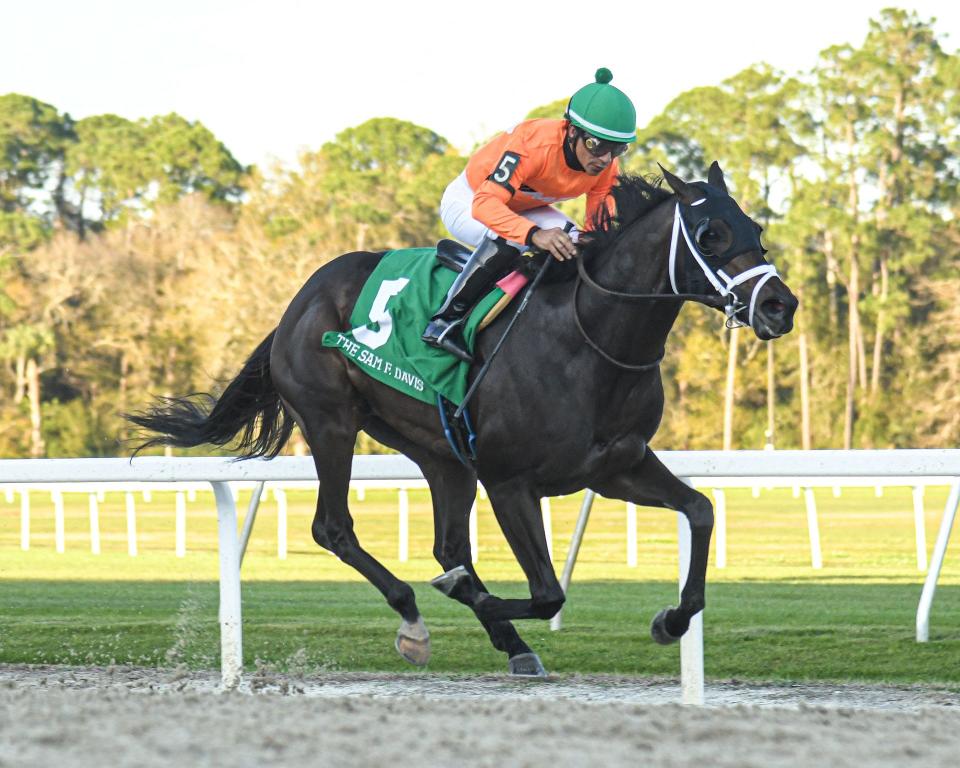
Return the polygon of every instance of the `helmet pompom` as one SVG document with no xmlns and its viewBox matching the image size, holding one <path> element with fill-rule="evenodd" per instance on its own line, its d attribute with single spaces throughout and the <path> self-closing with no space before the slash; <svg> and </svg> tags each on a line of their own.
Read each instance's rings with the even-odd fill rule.
<svg viewBox="0 0 960 768">
<path fill-rule="evenodd" d="M 609 69 L 605 68 L 599 68 L 595 74 L 595 80 L 597 83 L 604 84 L 610 83 L 612 79 L 612 73 Z"/>
</svg>

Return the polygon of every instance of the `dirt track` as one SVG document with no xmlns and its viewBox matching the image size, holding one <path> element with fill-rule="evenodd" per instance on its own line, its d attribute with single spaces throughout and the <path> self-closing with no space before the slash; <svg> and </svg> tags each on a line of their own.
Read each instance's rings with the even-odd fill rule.
<svg viewBox="0 0 960 768">
<path fill-rule="evenodd" d="M 423 675 L 334 675 L 300 678 L 264 673 L 250 675 L 239 692 L 220 694 L 215 675 L 125 668 L 55 668 L 0 666 L 0 766 L 48 766 L 289 765 L 369 766 L 407 764 L 431 766 L 637 765 L 722 766 L 956 766 L 960 747 L 960 694 L 946 690 L 915 687 L 800 685 L 759 686 L 730 683 L 708 685 L 706 708 L 681 707 L 677 682 L 590 676 L 523 682 L 502 677 L 458 678 Z"/>
</svg>

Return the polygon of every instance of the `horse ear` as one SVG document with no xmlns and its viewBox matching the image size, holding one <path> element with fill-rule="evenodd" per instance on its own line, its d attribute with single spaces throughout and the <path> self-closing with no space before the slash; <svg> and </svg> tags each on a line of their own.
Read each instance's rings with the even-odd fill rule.
<svg viewBox="0 0 960 768">
<path fill-rule="evenodd" d="M 681 202 L 688 205 L 703 197 L 703 193 L 695 187 L 689 184 L 673 174 L 658 163 L 661 171 L 666 182 L 677 195 Z"/>
<path fill-rule="evenodd" d="M 708 183 L 716 187 L 725 194 L 729 194 L 725 182 L 723 172 L 716 160 L 712 162 L 712 163 L 709 169 L 708 176 Z"/>
</svg>

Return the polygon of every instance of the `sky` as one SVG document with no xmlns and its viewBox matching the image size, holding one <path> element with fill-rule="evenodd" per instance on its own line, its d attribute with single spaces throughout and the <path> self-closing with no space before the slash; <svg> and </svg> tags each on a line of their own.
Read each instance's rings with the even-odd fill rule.
<svg viewBox="0 0 960 768">
<path fill-rule="evenodd" d="M 373 117 L 395 117 L 429 127 L 462 151 L 523 118 L 532 108 L 566 97 L 590 81 L 597 67 L 611 68 L 615 83 L 635 101 L 641 127 L 685 89 L 718 83 L 753 64 L 765 62 L 791 75 L 813 68 L 820 50 L 835 44 L 860 44 L 881 9 L 895 3 L 866 0 L 807 0 L 787 3 L 738 0 L 691 0 L 653 4 L 636 1 L 406 0 L 312 0 L 162 0 L 0 0 L 0 94 L 15 92 L 35 97 L 78 119 L 108 112 L 132 119 L 173 112 L 206 125 L 243 164 L 294 163 L 301 150 L 315 150 L 339 132 Z M 951 53 L 960 48 L 960 1 L 917 0 L 895 4 L 935 23 L 941 43 Z"/>
</svg>

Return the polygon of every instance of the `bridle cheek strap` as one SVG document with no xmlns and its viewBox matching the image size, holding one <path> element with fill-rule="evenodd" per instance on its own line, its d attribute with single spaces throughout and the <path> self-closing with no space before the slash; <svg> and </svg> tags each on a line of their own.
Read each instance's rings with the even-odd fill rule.
<svg viewBox="0 0 960 768">
<path fill-rule="evenodd" d="M 748 309 L 748 324 L 752 326 L 757 296 L 763 285 L 770 279 L 778 274 L 775 266 L 771 264 L 759 265 L 731 277 L 722 270 L 715 271 L 708 266 L 699 250 L 691 238 L 685 223 L 682 218 L 679 201 L 676 205 L 670 246 L 669 263 L 669 276 L 673 293 L 679 293 L 676 277 L 677 248 L 681 231 L 691 254 L 707 279 L 720 296 L 729 298 L 727 305 L 727 315 L 732 318 L 746 307 L 732 291 L 735 287 L 751 279 L 759 277 L 752 291 Z M 702 203 L 704 198 L 691 204 L 695 206 Z"/>
</svg>

